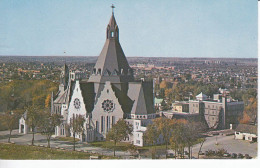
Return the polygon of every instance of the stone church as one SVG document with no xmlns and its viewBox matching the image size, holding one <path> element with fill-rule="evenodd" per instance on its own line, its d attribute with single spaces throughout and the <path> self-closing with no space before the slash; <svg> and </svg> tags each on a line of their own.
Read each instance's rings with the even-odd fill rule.
<svg viewBox="0 0 260 168">
<path fill-rule="evenodd" d="M 68 126 L 73 115 L 82 115 L 86 118 L 84 133 L 81 135 L 77 135 L 77 138 L 88 142 L 105 140 L 107 133 L 118 120 L 122 118 L 126 120 L 128 123 L 133 125 L 133 133 L 126 140 L 135 145 L 143 146 L 143 134 L 146 129 L 147 124 L 155 117 L 153 89 L 153 81 L 135 81 L 133 72 L 128 63 L 122 48 L 119 42 L 119 28 L 115 20 L 114 11 L 106 28 L 106 40 L 103 48 L 99 56 L 91 74 L 88 80 L 75 79 L 70 72 L 68 66 L 64 65 L 60 78 L 59 90 L 57 94 L 52 96 L 52 113 L 60 113 L 63 117 L 63 123 L 55 129 L 56 136 L 72 136 L 69 130 Z"/>
</svg>

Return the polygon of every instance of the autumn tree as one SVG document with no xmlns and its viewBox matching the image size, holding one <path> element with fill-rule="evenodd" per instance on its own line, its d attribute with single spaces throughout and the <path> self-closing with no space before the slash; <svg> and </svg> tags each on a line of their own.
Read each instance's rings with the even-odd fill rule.
<svg viewBox="0 0 260 168">
<path fill-rule="evenodd" d="M 70 120 L 70 128 L 73 135 L 73 148 L 74 152 L 75 150 L 76 134 L 82 134 L 84 130 L 84 127 L 85 119 L 83 115 L 76 115 L 76 117 L 73 113 L 73 117 Z"/>
<path fill-rule="evenodd" d="M 174 149 L 175 153 L 175 156 L 177 156 L 177 152 L 179 153 L 180 151 L 181 157 L 183 157 L 184 147 L 185 149 L 186 143 L 184 138 L 185 124 L 187 124 L 187 121 L 183 119 L 180 119 L 175 121 L 174 126 L 172 129 L 172 134 L 170 140 L 171 148 Z"/>
<path fill-rule="evenodd" d="M 27 113 L 26 122 L 31 129 L 32 129 L 32 133 L 33 135 L 31 144 L 34 145 L 34 138 L 37 126 L 39 126 L 42 116 L 41 112 L 41 108 L 40 107 L 36 105 L 33 105 L 28 107 L 26 113 Z"/>
<path fill-rule="evenodd" d="M 201 134 L 204 130 L 205 132 L 205 127 L 202 123 L 198 122 L 188 121 L 190 122 L 187 122 L 184 126 L 183 138 L 187 147 L 188 147 L 189 154 L 189 158 L 192 158 L 192 147 L 196 144 L 198 143 L 199 138 L 201 138 Z"/>
<path fill-rule="evenodd" d="M 164 79 L 160 84 L 160 89 L 166 89 L 167 87 L 167 83 Z"/>
<path fill-rule="evenodd" d="M 50 107 L 51 99 L 51 94 L 48 94 L 45 100 L 45 108 L 49 108 Z"/>
<path fill-rule="evenodd" d="M 115 152 L 116 144 L 121 141 L 128 137 L 128 136 L 133 133 L 132 132 L 133 130 L 132 125 L 128 124 L 124 119 L 119 119 L 116 124 L 114 124 L 112 128 L 109 131 L 106 136 L 106 140 L 111 141 L 115 142 L 114 143 L 114 155 L 115 157 Z"/>
<path fill-rule="evenodd" d="M 157 143 L 157 141 L 159 137 L 159 132 L 155 124 L 149 124 L 147 127 L 147 129 L 144 134 L 144 140 L 145 144 L 153 145 L 154 147 L 152 154 L 152 158 L 154 158 L 154 155 L 156 151 L 155 146 Z"/>
<path fill-rule="evenodd" d="M 52 114 L 48 111 L 47 110 L 45 111 L 44 112 L 40 121 L 39 128 L 41 132 L 41 134 L 45 135 L 48 143 L 48 146 L 46 147 L 50 148 L 50 143 L 51 137 L 55 131 L 55 127 L 59 125 L 61 122 L 62 116 L 58 114 Z"/>
<path fill-rule="evenodd" d="M 11 135 L 11 134 L 13 130 L 17 124 L 18 123 L 18 119 L 19 119 L 21 115 L 21 111 L 17 110 L 13 110 L 11 111 L 6 111 L 3 115 L 1 119 L 2 124 L 8 128 L 9 132 L 8 143 L 10 143 Z"/>
<path fill-rule="evenodd" d="M 164 140 L 165 146 L 166 144 L 166 153 L 167 153 L 169 142 L 172 135 L 173 126 L 175 121 L 175 120 L 168 119 L 168 118 L 161 117 L 159 118 L 154 119 L 154 121 L 153 121 L 155 125 L 158 130 L 158 133 L 161 134 Z"/>
<path fill-rule="evenodd" d="M 179 120 L 177 120 L 173 129 L 173 131 L 171 139 L 171 143 L 172 147 L 175 151 L 175 154 L 177 150 L 178 151 L 181 153 L 181 157 L 183 157 L 184 149 L 186 147 L 188 148 L 189 154 L 189 158 L 192 158 L 192 147 L 201 141 L 198 140 L 202 138 L 201 132 L 202 134 L 206 129 L 205 125 L 198 122 L 188 121 L 181 119 Z"/>
</svg>

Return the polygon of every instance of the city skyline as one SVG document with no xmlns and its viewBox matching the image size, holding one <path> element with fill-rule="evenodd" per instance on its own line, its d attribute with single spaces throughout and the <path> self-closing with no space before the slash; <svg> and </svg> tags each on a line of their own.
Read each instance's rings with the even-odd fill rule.
<svg viewBox="0 0 260 168">
<path fill-rule="evenodd" d="M 119 25 L 120 35 L 120 42 L 127 57 L 137 56 L 144 57 L 186 57 L 253 58 L 257 58 L 257 1 L 219 1 L 215 2 L 209 1 L 193 1 L 189 0 L 185 1 L 144 1 L 137 3 L 137 1 L 129 1 L 125 2 L 115 1 L 61 1 L 0 1 L 0 55 L 57 56 L 97 56 L 102 48 L 105 41 L 104 37 L 108 20 L 111 14 L 111 9 L 110 7 L 112 3 L 116 6 L 115 11 L 116 20 Z"/>
</svg>

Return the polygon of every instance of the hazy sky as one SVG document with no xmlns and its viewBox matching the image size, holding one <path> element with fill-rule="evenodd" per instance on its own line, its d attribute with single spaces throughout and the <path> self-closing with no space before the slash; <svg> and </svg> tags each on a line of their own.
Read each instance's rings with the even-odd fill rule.
<svg viewBox="0 0 260 168">
<path fill-rule="evenodd" d="M 253 57 L 257 58 L 257 0 L 123 0 L 17 0 L 0 0 L 0 55 L 44 55 L 96 56 L 100 53 L 105 41 L 105 35 L 106 27 L 111 16 L 111 4 L 115 4 L 115 15 L 120 31 L 120 42 L 124 51 L 126 56 L 150 56 L 179 57 L 231 57 L 236 58 Z"/>
</svg>

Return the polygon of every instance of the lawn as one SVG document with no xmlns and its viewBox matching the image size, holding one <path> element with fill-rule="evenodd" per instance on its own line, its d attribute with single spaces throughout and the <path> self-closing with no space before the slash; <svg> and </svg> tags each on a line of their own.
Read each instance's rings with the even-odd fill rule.
<svg viewBox="0 0 260 168">
<path fill-rule="evenodd" d="M 74 142 L 74 138 L 72 137 L 57 137 L 55 138 L 61 141 L 63 141 Z M 75 142 L 81 141 L 77 138 L 75 138 Z"/>
<path fill-rule="evenodd" d="M 83 152 L 72 151 L 66 150 L 57 149 L 42 147 L 25 145 L 21 145 L 4 143 L 0 143 L 0 159 L 14 159 L 19 160 L 28 159 L 32 160 L 43 159 L 41 160 L 50 159 L 89 159 L 90 155 L 93 156 L 98 156 L 95 154 L 91 154 Z M 115 157 L 105 156 L 101 156 L 101 159 L 115 159 Z"/>
<path fill-rule="evenodd" d="M 98 141 L 100 142 L 95 142 L 89 143 L 93 146 L 105 148 L 112 149 L 114 148 L 114 143 L 111 141 Z M 123 151 L 127 151 L 128 149 L 131 145 L 130 143 L 124 142 L 120 142 L 116 144 L 116 150 Z M 147 150 L 151 149 L 155 147 L 157 149 L 165 149 L 165 145 L 158 145 L 154 146 L 150 146 L 138 147 L 135 148 L 139 149 L 147 149 Z"/>
<path fill-rule="evenodd" d="M 114 149 L 114 143 L 111 141 L 101 141 L 97 142 L 88 143 L 91 144 L 93 146 L 98 147 L 112 149 Z M 116 144 L 116 150 L 123 151 L 127 151 L 127 150 L 130 145 L 129 143 L 124 142 L 120 142 Z"/>
</svg>

